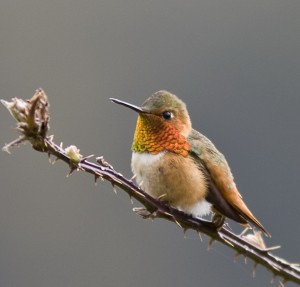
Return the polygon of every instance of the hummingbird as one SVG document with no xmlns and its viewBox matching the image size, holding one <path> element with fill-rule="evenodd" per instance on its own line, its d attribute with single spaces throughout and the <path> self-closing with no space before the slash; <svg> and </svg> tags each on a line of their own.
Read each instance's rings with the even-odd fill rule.
<svg viewBox="0 0 300 287">
<path fill-rule="evenodd" d="M 162 201 L 179 210 L 196 218 L 200 218 L 211 213 L 213 214 L 212 221 L 218 229 L 222 227 L 226 217 L 245 226 L 252 224 L 269 236 L 268 232 L 245 204 L 237 188 L 230 168 L 224 156 L 207 137 L 192 128 L 191 120 L 185 103 L 175 95 L 165 90 L 161 90 L 152 95 L 139 107 L 117 99 L 111 98 L 113 102 L 124 106 L 138 113 L 137 121 L 132 146 L 132 152 L 131 167 L 137 183 L 143 190 L 151 196 Z"/>
</svg>

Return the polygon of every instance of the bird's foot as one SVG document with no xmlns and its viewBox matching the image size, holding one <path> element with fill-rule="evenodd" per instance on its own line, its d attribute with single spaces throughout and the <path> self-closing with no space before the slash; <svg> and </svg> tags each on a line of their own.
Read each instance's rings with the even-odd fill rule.
<svg viewBox="0 0 300 287">
<path fill-rule="evenodd" d="M 221 229 L 224 224 L 225 221 L 225 217 L 222 215 L 218 213 L 215 213 L 212 218 L 212 222 L 218 230 Z"/>
</svg>

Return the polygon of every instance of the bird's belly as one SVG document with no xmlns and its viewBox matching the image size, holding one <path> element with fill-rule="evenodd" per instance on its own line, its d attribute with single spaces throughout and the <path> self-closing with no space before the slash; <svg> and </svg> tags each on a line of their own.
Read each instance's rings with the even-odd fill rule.
<svg viewBox="0 0 300 287">
<path fill-rule="evenodd" d="M 202 216 L 209 213 L 211 209 L 211 204 L 206 201 L 205 198 L 208 191 L 206 179 L 204 175 L 192 158 L 179 155 L 165 151 L 154 155 L 147 153 L 132 153 L 132 159 L 131 166 L 137 182 L 143 190 L 155 198 L 168 202 L 170 205 L 182 211 L 197 217 Z"/>
</svg>

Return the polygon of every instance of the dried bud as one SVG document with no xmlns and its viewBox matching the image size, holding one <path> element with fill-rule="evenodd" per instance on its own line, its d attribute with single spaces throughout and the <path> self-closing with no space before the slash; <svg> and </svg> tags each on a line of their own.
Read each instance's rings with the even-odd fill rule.
<svg viewBox="0 0 300 287">
<path fill-rule="evenodd" d="M 12 98 L 11 102 L 5 101 L 6 100 L 1 100 L 1 102 L 8 110 L 13 117 L 19 122 L 26 122 L 26 119 L 28 115 L 28 103 L 21 99 L 16 98 Z"/>
<path fill-rule="evenodd" d="M 66 148 L 65 147 L 65 152 L 69 158 L 70 158 L 73 163 L 77 164 L 81 161 L 82 157 L 81 153 L 80 155 L 80 150 L 74 145 L 72 145 L 70 146 Z"/>
</svg>

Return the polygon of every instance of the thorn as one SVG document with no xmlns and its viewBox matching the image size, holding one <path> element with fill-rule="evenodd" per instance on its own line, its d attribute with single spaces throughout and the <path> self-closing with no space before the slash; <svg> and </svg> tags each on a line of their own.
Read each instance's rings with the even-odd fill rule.
<svg viewBox="0 0 300 287">
<path fill-rule="evenodd" d="M 264 251 L 268 252 L 271 251 L 276 250 L 281 248 L 281 246 L 279 245 L 277 246 L 269 247 L 264 249 Z"/>
<path fill-rule="evenodd" d="M 185 240 L 187 237 L 186 233 L 188 229 L 187 228 L 183 228 L 184 238 Z"/>
<path fill-rule="evenodd" d="M 47 137 L 50 142 L 53 142 L 54 136 L 55 135 L 51 135 Z"/>
<path fill-rule="evenodd" d="M 274 273 L 270 282 L 270 284 L 273 284 L 275 281 L 275 277 L 276 277 Z"/>
<path fill-rule="evenodd" d="M 184 229 L 182 226 L 179 222 L 180 221 L 176 221 L 178 220 L 173 216 L 172 216 L 174 221 L 180 228 Z"/>
<path fill-rule="evenodd" d="M 161 212 L 167 216 L 172 218 L 173 219 L 174 219 L 173 215 L 171 213 L 164 211 L 165 212 Z M 175 222 L 177 221 L 175 220 L 174 220 Z"/>
<path fill-rule="evenodd" d="M 130 181 L 132 181 L 136 178 L 136 174 L 134 174 L 130 179 Z"/>
<path fill-rule="evenodd" d="M 77 168 L 78 171 L 85 171 L 85 169 L 81 166 L 80 162 Z"/>
<path fill-rule="evenodd" d="M 84 161 L 93 157 L 95 156 L 92 154 L 84 157 L 83 157 L 81 161 Z"/>
<path fill-rule="evenodd" d="M 51 159 L 49 156 L 49 160 L 50 164 L 54 165 L 59 159 L 58 157 L 57 157 L 52 160 Z"/>
<path fill-rule="evenodd" d="M 117 189 L 116 191 L 115 185 L 112 181 L 111 183 L 113 188 L 113 191 L 116 195 L 117 193 Z"/>
<path fill-rule="evenodd" d="M 132 196 L 129 194 L 130 202 L 132 206 L 134 204 Z"/>
<path fill-rule="evenodd" d="M 234 247 L 234 244 L 226 239 L 225 238 L 221 238 L 225 241 L 224 242 L 233 247 Z"/>
<path fill-rule="evenodd" d="M 234 261 L 236 264 L 238 257 L 242 254 L 240 252 L 237 252 L 234 257 Z"/>
<path fill-rule="evenodd" d="M 142 193 L 138 191 L 136 191 L 137 194 L 142 197 L 145 198 L 145 195 Z"/>
<path fill-rule="evenodd" d="M 61 142 L 59 146 L 62 150 L 63 148 L 63 142 Z"/>
<path fill-rule="evenodd" d="M 6 143 L 4 147 L 2 147 L 2 151 L 5 152 L 9 154 L 11 154 L 11 153 L 7 144 Z"/>
<path fill-rule="evenodd" d="M 208 249 L 206 250 L 210 251 L 212 249 L 212 245 L 215 240 L 216 239 L 211 238 L 208 243 Z"/>
<path fill-rule="evenodd" d="M 101 176 L 95 173 L 94 176 L 94 184 L 97 185 L 97 181 L 99 178 Z"/>
<path fill-rule="evenodd" d="M 279 283 L 279 287 L 284 287 L 284 285 L 285 281 L 281 281 L 280 279 Z"/>
<path fill-rule="evenodd" d="M 94 171 L 94 178 L 95 182 L 100 178 L 103 182 L 103 179 L 104 181 L 103 176 L 100 172 L 97 171 Z"/>
<path fill-rule="evenodd" d="M 244 255 L 244 263 L 246 266 L 247 262 L 247 258 L 245 254 Z"/>
<path fill-rule="evenodd" d="M 8 144 L 5 145 L 2 149 L 2 151 L 7 152 L 9 154 L 11 154 L 10 151 L 11 148 L 15 146 L 18 146 L 26 141 L 26 136 L 20 136 L 20 137 L 15 140 L 14 140 Z"/>
<path fill-rule="evenodd" d="M 252 273 L 253 278 L 257 277 L 256 276 L 256 271 L 258 263 L 256 262 L 255 261 Z"/>
<path fill-rule="evenodd" d="M 201 235 L 200 231 L 197 231 L 198 236 L 201 242 L 203 242 L 203 239 Z"/>
<path fill-rule="evenodd" d="M 73 172 L 78 168 L 74 167 L 76 168 L 72 167 L 71 168 L 69 172 L 66 177 L 67 177 L 71 176 Z"/>
</svg>

